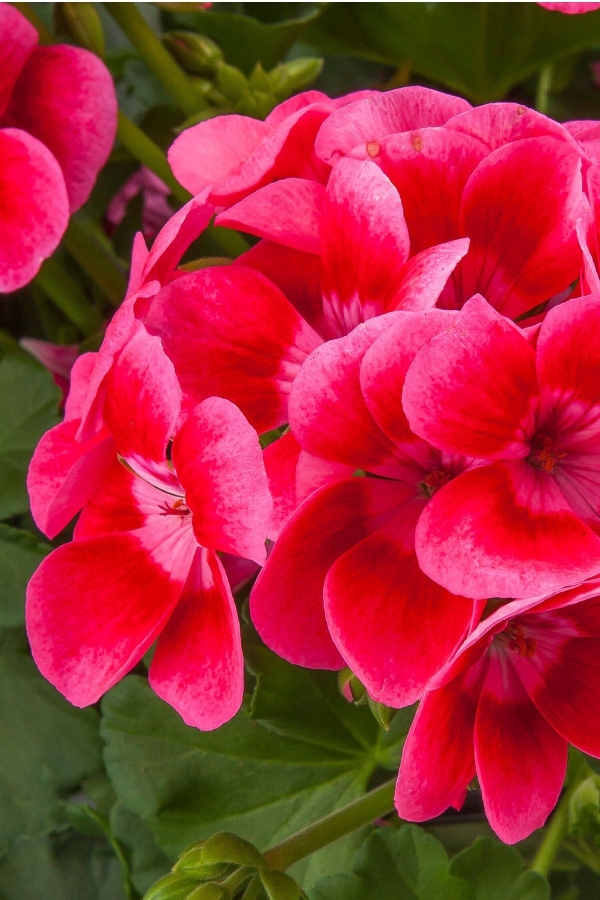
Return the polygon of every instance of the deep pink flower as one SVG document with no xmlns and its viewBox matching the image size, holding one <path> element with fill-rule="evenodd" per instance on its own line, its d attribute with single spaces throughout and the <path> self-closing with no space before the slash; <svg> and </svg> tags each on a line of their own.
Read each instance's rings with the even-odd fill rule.
<svg viewBox="0 0 600 900">
<path fill-rule="evenodd" d="M 551 597 L 509 602 L 494 612 L 475 629 L 445 669 L 436 676 L 422 700 L 404 747 L 396 793 L 396 805 L 401 818 L 419 822 L 440 815 L 448 806 L 461 808 L 468 785 L 477 774 L 489 823 L 503 841 L 514 844 L 544 824 L 559 796 L 565 778 L 568 742 L 592 756 L 600 757 L 600 730 L 597 717 L 600 649 L 600 582 L 597 578 Z"/>
<path fill-rule="evenodd" d="M 412 257 L 399 194 L 371 161 L 343 160 L 335 167 L 326 189 L 314 182 L 299 181 L 306 189 L 303 206 L 294 192 L 287 195 L 296 208 L 286 207 L 278 186 L 290 184 L 284 181 L 263 189 L 269 195 L 262 211 L 279 228 L 287 247 L 264 241 L 238 259 L 235 266 L 199 270 L 177 279 L 152 300 L 145 322 L 150 331 L 161 336 L 166 351 L 173 362 L 184 393 L 184 408 L 191 408 L 205 396 L 215 394 L 233 400 L 260 432 L 286 423 L 289 389 L 306 356 L 324 340 L 343 335 L 365 320 L 398 309 L 419 309 L 433 307 L 452 269 L 467 250 L 468 241 L 451 242 Z M 297 215 L 299 240 L 285 239 L 285 227 L 295 228 L 294 211 Z M 238 204 L 252 204 L 262 191 Z"/>
<path fill-rule="evenodd" d="M 568 14 L 581 14 L 600 9 L 600 3 L 590 2 L 542 2 L 538 0 L 538 5 L 550 11 L 556 11 Z"/>
<path fill-rule="evenodd" d="M 154 690 L 178 710 L 187 723 L 207 730 L 219 726 L 238 710 L 243 692 L 243 664 L 237 616 L 231 592 L 216 550 L 264 563 L 266 526 L 272 508 L 257 434 L 234 405 L 217 397 L 204 400 L 178 428 L 181 394 L 172 365 L 162 351 L 161 344 L 140 326 L 109 373 L 104 417 L 113 440 L 113 463 L 78 520 L 74 542 L 60 546 L 46 558 L 31 580 L 27 592 L 27 629 L 34 657 L 42 673 L 76 706 L 92 704 L 139 661 L 160 634 L 149 675 Z M 172 440 L 169 460 L 166 449 Z"/>
<path fill-rule="evenodd" d="M 449 590 L 473 597 L 525 597 L 562 588 L 600 571 L 600 295 L 573 299 L 549 311 L 539 329 L 527 334 L 492 309 L 481 296 L 470 299 L 450 329 L 434 338 L 417 355 L 407 375 L 403 393 L 403 408 L 413 431 L 444 453 L 458 453 L 479 458 L 486 463 L 457 476 L 434 496 L 421 517 L 416 534 L 417 555 L 424 572 Z"/>
<path fill-rule="evenodd" d="M 147 241 L 153 239 L 174 213 L 167 199 L 170 194 L 170 188 L 159 178 L 143 165 L 132 175 L 118 192 L 111 200 L 106 209 L 105 219 L 110 232 L 116 228 L 125 216 L 128 203 L 138 194 L 142 193 L 142 234 Z"/>
<path fill-rule="evenodd" d="M 69 213 L 79 208 L 89 196 L 97 174 L 108 158 L 115 137 L 117 104 L 112 78 L 98 57 L 84 49 L 63 45 L 39 47 L 37 30 L 12 6 L 5 2 L 0 7 L 0 194 L 0 291 L 7 292 L 21 287 L 34 277 L 44 259 L 51 255 L 66 229 Z"/>
<path fill-rule="evenodd" d="M 346 477 L 313 492 L 286 524 L 251 594 L 251 616 L 262 638 L 276 652 L 293 663 L 316 668 L 340 668 L 345 662 L 357 674 L 373 698 L 394 707 L 412 703 L 422 693 L 433 674 L 444 664 L 479 613 L 479 605 L 445 591 L 421 572 L 415 555 L 414 530 L 430 498 L 448 479 L 470 467 L 471 461 L 452 454 L 441 454 L 410 431 L 399 402 L 406 370 L 422 345 L 453 322 L 458 313 L 436 310 L 420 312 L 399 312 L 367 321 L 347 336 L 324 344 L 305 362 L 293 386 L 290 401 L 290 426 L 295 440 L 310 456 L 351 473 L 358 469 L 372 477 Z"/>
</svg>

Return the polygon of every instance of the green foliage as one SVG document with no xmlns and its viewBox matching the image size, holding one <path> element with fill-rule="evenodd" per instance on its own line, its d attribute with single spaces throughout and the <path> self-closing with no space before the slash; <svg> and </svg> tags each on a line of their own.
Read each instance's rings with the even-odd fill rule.
<svg viewBox="0 0 600 900">
<path fill-rule="evenodd" d="M 40 541 L 29 532 L 0 523 L 0 628 L 13 627 L 24 623 L 24 601 L 27 582 L 41 561 L 51 548 L 47 543 Z"/>
<path fill-rule="evenodd" d="M 549 900 L 549 889 L 545 879 L 533 872 L 522 872 L 523 861 L 516 850 L 489 839 L 480 839 L 449 862 L 446 852 L 440 843 L 417 826 L 405 824 L 398 832 L 390 828 L 378 830 L 368 838 L 357 854 L 350 874 L 342 874 L 323 879 L 314 888 L 311 900 L 430 900 Z"/>
</svg>

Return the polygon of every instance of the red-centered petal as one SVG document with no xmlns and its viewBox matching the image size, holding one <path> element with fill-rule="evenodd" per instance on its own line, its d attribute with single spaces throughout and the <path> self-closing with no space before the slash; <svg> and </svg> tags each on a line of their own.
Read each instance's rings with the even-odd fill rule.
<svg viewBox="0 0 600 900">
<path fill-rule="evenodd" d="M 330 337 L 338 337 L 348 333 L 358 324 L 391 308 L 402 281 L 402 269 L 409 256 L 410 242 L 398 192 L 374 162 L 343 159 L 335 166 L 329 179 L 320 227 L 321 239 L 323 306 Z"/>
<path fill-rule="evenodd" d="M 270 133 L 266 123 L 250 117 L 237 115 L 216 116 L 187 129 L 178 136 L 168 151 L 168 159 L 174 174 L 178 181 L 192 194 L 197 195 L 206 188 L 218 185 L 229 175 L 239 169 L 260 140 Z"/>
<path fill-rule="evenodd" d="M 107 425 L 114 438 L 118 452 L 137 473 L 158 485 L 177 486 L 177 479 L 167 466 L 167 446 L 173 435 L 181 404 L 181 392 L 173 365 L 164 352 L 159 338 L 150 336 L 142 325 L 138 325 L 137 331 L 122 351 L 108 376 L 104 414 Z"/>
<path fill-rule="evenodd" d="M 571 427 L 576 427 L 578 419 L 592 408 L 600 406 L 600 293 L 585 297 L 575 298 L 550 310 L 542 324 L 537 344 L 536 366 L 539 385 L 542 395 L 543 413 L 549 416 L 554 408 L 557 412 L 563 407 L 573 406 Z M 568 427 L 568 422 L 564 422 L 563 427 Z"/>
<path fill-rule="evenodd" d="M 577 583 L 600 569 L 600 540 L 570 509 L 552 475 L 518 460 L 513 462 L 496 463 L 464 472 L 444 486 L 433 496 L 420 518 L 416 533 L 417 556 L 424 572 L 452 592 L 476 598 L 493 597 L 531 597 Z"/>
<path fill-rule="evenodd" d="M 178 603 L 161 634 L 153 657 L 149 673 L 149 684 L 159 696 L 177 710 L 187 725 L 204 730 L 215 729 L 233 717 L 241 705 L 244 686 L 244 667 L 239 624 L 236 607 L 223 568 L 214 552 L 202 548 L 197 555 Z"/>
<path fill-rule="evenodd" d="M 489 667 L 477 709 L 474 736 L 476 768 L 482 791 L 484 806 L 490 825 L 504 842 L 511 844 L 524 839 L 536 829 L 542 827 L 557 801 L 564 781 L 567 761 L 567 743 L 546 721 L 531 702 L 506 654 L 492 645 L 489 651 Z"/>
<path fill-rule="evenodd" d="M 522 657 L 514 652 L 511 661 L 535 706 L 553 728 L 569 742 L 590 755 L 600 757 L 600 723 L 596 714 L 599 700 L 600 668 L 600 601 L 595 597 L 569 607 L 538 614 L 535 609 L 513 621 L 523 629 L 524 637 L 533 639 L 534 649 L 530 657 Z"/>
<path fill-rule="evenodd" d="M 145 321 L 148 329 L 161 337 L 166 353 L 173 362 L 183 393 L 183 412 L 189 412 L 201 401 L 210 396 L 226 397 L 237 405 L 260 433 L 288 422 L 287 403 L 290 386 L 307 356 L 322 340 L 300 316 L 279 289 L 259 273 L 239 266 L 209 268 L 184 275 L 162 290 L 155 300 Z"/>
<path fill-rule="evenodd" d="M 42 674 L 76 706 L 85 706 L 93 703 L 135 665 L 154 641 L 176 604 L 188 574 L 196 549 L 190 528 L 163 529 L 151 526 L 134 532 L 82 540 L 61 546 L 45 559 L 30 581 L 27 592 L 26 623 L 33 656 Z"/>
<path fill-rule="evenodd" d="M 269 539 L 274 540 L 278 537 L 283 527 L 298 505 L 296 490 L 296 472 L 301 449 L 291 432 L 288 432 L 265 448 L 263 455 L 270 493 L 273 499 L 273 511 L 268 534 Z"/>
<path fill-rule="evenodd" d="M 399 462 L 395 455 L 395 447 L 379 428 L 368 411 L 361 393 L 359 375 L 362 358 L 374 341 L 404 313 L 395 313 L 370 320 L 346 336 L 321 345 L 304 364 L 292 387 L 289 406 L 289 419 L 292 432 L 303 449 L 318 457 L 380 474 L 398 475 Z"/>
<path fill-rule="evenodd" d="M 38 43 L 38 33 L 31 23 L 14 7 L 7 3 L 0 5 L 0 117 L 9 103 L 13 88 L 26 61 Z"/>
<path fill-rule="evenodd" d="M 345 665 L 328 632 L 323 605 L 323 586 L 328 571 L 337 558 L 376 529 L 406 498 L 406 485 L 366 478 L 350 478 L 321 489 L 304 502 L 285 527 L 255 584 L 250 599 L 250 610 L 254 624 L 265 643 L 279 655 L 293 663 L 311 668 L 339 669 Z"/>
<path fill-rule="evenodd" d="M 309 90 L 293 96 L 279 104 L 266 116 L 265 123 L 272 127 L 277 127 L 291 116 L 300 110 L 314 103 L 329 104 L 335 109 L 338 100 L 333 100 L 323 93 L 316 90 Z"/>
<path fill-rule="evenodd" d="M 476 169 L 465 187 L 460 216 L 460 234 L 471 237 L 470 251 L 462 265 L 464 298 L 479 292 L 504 315 L 514 318 L 562 291 L 578 277 L 582 260 L 575 224 L 584 210 L 579 155 L 565 142 L 548 137 L 526 139 L 500 148 L 492 153 Z"/>
<path fill-rule="evenodd" d="M 55 537 L 83 507 L 95 491 L 100 487 L 116 453 L 114 442 L 106 430 L 99 433 L 88 441 L 80 442 L 75 437 L 80 421 L 75 419 L 63 422 L 48 431 L 38 443 L 30 464 L 27 479 L 32 515 L 40 530 L 49 538 Z"/>
<path fill-rule="evenodd" d="M 62 171 L 52 153 L 36 138 L 18 129 L 6 128 L 0 130 L 0 231 L 2 238 L 0 245 L 0 292 L 10 292 L 22 287 L 36 275 L 43 261 L 53 253 L 60 241 L 68 223 L 69 205 Z"/>
<path fill-rule="evenodd" d="M 411 249 L 413 254 L 429 247 L 461 237 L 459 226 L 460 203 L 464 187 L 470 175 L 488 152 L 480 141 L 444 128 L 423 128 L 406 133 L 390 135 L 381 142 L 380 160 L 382 168 L 399 191 L 411 240 Z"/>
<path fill-rule="evenodd" d="M 108 468 L 101 484 L 84 507 L 75 527 L 74 536 L 76 540 L 95 538 L 125 532 L 132 532 L 147 526 L 151 526 L 166 533 L 173 531 L 178 532 L 184 524 L 189 530 L 189 521 L 185 521 L 187 517 L 170 514 L 169 510 L 181 495 L 171 495 L 158 489 L 126 468 L 115 456 Z"/>
<path fill-rule="evenodd" d="M 431 678 L 446 662 L 468 630 L 473 615 L 473 601 L 454 596 L 430 580 L 419 568 L 414 549 L 414 527 L 426 501 L 410 498 L 384 526 L 349 550 L 332 565 L 325 582 L 325 613 L 331 636 L 349 666 L 362 682 L 373 699 L 393 707 L 408 706 L 420 698 Z"/>
<path fill-rule="evenodd" d="M 577 149 L 577 145 L 565 126 L 545 116 L 537 111 L 515 103 L 502 102 L 485 104 L 471 109 L 456 116 L 448 122 L 447 128 L 475 138 L 484 143 L 490 152 L 506 144 L 527 138 L 551 136 L 567 142 L 572 148 Z"/>
<path fill-rule="evenodd" d="M 266 135 L 249 154 L 238 170 L 233 172 L 211 192 L 211 200 L 218 205 L 229 206 L 241 200 L 244 196 L 270 182 L 293 177 L 312 180 L 325 183 L 330 169 L 318 159 L 314 152 L 314 141 L 319 128 L 332 109 L 331 100 L 306 105 L 287 116 Z"/>
<path fill-rule="evenodd" d="M 538 400 L 535 366 L 535 351 L 517 326 L 499 314 L 481 297 L 473 297 L 466 305 L 450 329 L 429 341 L 417 355 L 406 376 L 402 397 L 404 410 L 413 431 L 440 449 L 469 456 L 493 459 L 520 458 L 528 455 L 534 431 Z"/>
<path fill-rule="evenodd" d="M 315 142 L 316 154 L 329 164 L 339 157 L 351 155 L 358 158 L 375 158 L 379 149 L 375 146 L 384 136 L 423 127 L 444 125 L 451 117 L 470 109 L 470 105 L 463 99 L 421 86 L 410 86 L 378 94 L 369 99 L 361 100 L 345 106 L 330 115 L 321 126 Z"/>
<path fill-rule="evenodd" d="M 193 514 L 192 521 L 196 539 L 203 546 L 231 553 L 263 564 L 266 557 L 265 541 L 272 512 L 272 502 L 257 434 L 237 407 L 225 399 L 213 397 L 200 403 L 186 421 L 173 441 L 172 456 L 174 466 L 185 492 L 186 502 Z"/>
<path fill-rule="evenodd" d="M 185 252 L 207 226 L 214 213 L 214 206 L 207 201 L 208 192 L 207 190 L 191 200 L 173 215 L 158 233 L 144 263 L 139 287 L 144 284 L 156 279 L 162 286 L 170 281 Z M 127 294 L 132 292 L 130 287 Z"/>
<path fill-rule="evenodd" d="M 30 133 L 41 141 L 54 155 L 62 169 L 72 211 L 78 209 L 87 200 L 99 171 L 108 159 L 116 135 L 117 103 L 112 77 L 103 63 L 96 55 L 82 48 L 63 45 L 37 47 L 27 61 L 16 84 L 4 117 L 7 122 Z"/>
<path fill-rule="evenodd" d="M 473 733 L 477 704 L 487 663 L 483 661 L 440 689 L 427 693 L 422 700 L 404 745 L 395 796 L 396 809 L 401 818 L 410 821 L 424 821 L 443 813 L 450 805 L 458 809 L 462 806 L 468 785 L 476 773 L 473 749 Z"/>
<path fill-rule="evenodd" d="M 296 490 L 297 504 L 299 504 L 318 489 L 330 483 L 344 479 L 353 475 L 354 467 L 325 460 L 301 450 L 296 470 Z"/>
<path fill-rule="evenodd" d="M 267 240 L 263 240 L 236 259 L 235 264 L 242 265 L 259 271 L 281 290 L 299 313 L 318 334 L 324 337 L 327 332 L 323 314 L 323 303 L 321 289 L 321 258 L 316 254 L 302 252 Z"/>
<path fill-rule="evenodd" d="M 362 394 L 367 408 L 383 432 L 394 443 L 414 455 L 418 450 L 418 457 L 427 469 L 434 469 L 434 454 L 429 446 L 411 430 L 402 407 L 402 392 L 407 372 L 417 353 L 434 337 L 452 327 L 459 312 L 433 309 L 398 316 L 396 323 L 377 339 L 364 355 L 360 368 L 360 381 Z"/>
<path fill-rule="evenodd" d="M 215 221 L 217 225 L 233 228 L 261 237 L 266 238 L 294 249 L 309 253 L 318 253 L 320 248 L 319 235 L 319 227 L 325 195 L 325 188 L 317 182 L 299 178 L 288 178 L 283 180 L 269 184 L 253 193 L 217 216 Z"/>
<path fill-rule="evenodd" d="M 402 269 L 399 288 L 388 305 L 385 311 L 398 310 L 417 311 L 433 307 L 443 293 L 449 279 L 458 264 L 467 254 L 469 247 L 469 238 L 449 242 L 426 249 L 409 259 Z"/>
</svg>

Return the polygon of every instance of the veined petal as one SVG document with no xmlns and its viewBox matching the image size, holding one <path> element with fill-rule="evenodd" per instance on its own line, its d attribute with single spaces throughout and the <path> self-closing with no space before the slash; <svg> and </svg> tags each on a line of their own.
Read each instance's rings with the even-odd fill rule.
<svg viewBox="0 0 600 900">
<path fill-rule="evenodd" d="M 425 249 L 407 261 L 402 270 L 398 290 L 387 306 L 386 311 L 397 310 L 417 311 L 432 308 L 440 298 L 448 282 L 449 277 L 453 274 L 457 266 L 467 253 L 469 246 L 469 238 L 449 242 Z"/>
<path fill-rule="evenodd" d="M 536 137 L 554 137 L 566 142 L 572 149 L 578 149 L 577 144 L 565 126 L 534 110 L 516 103 L 506 102 L 496 102 L 472 108 L 453 117 L 447 124 L 447 128 L 475 138 L 484 143 L 490 152 L 515 141 Z"/>
<path fill-rule="evenodd" d="M 215 729 L 233 717 L 241 705 L 244 686 L 244 669 L 239 622 L 235 605 L 224 570 L 214 551 L 199 548 L 179 601 L 160 636 L 149 671 L 149 684 L 159 696 L 177 710 L 187 725 L 204 730 Z"/>
</svg>

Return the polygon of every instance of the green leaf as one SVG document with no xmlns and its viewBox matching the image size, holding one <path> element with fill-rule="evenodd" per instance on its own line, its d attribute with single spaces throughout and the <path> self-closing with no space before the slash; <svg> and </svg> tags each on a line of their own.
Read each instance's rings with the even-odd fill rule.
<svg viewBox="0 0 600 900">
<path fill-rule="evenodd" d="M 0 862 L 0 897 L 4 900 L 86 900 L 126 900 L 123 891 L 119 864 L 106 842 L 70 835 L 26 840 L 17 843 Z"/>
<path fill-rule="evenodd" d="M 14 633 L 6 633 L 0 646 L 0 719 L 2 734 L 0 746 L 0 851 L 7 849 L 16 838 L 45 835 L 56 823 L 61 807 L 61 795 L 78 787 L 84 777 L 101 766 L 101 746 L 98 731 L 98 716 L 94 709 L 81 710 L 73 707 L 50 685 L 42 678 L 28 654 L 24 638 Z"/>
<path fill-rule="evenodd" d="M 569 16 L 545 10 L 534 3 L 360 3 L 349 4 L 329 3 L 322 15 L 303 36 L 303 40 L 325 53 L 354 54 L 371 60 L 396 66 L 409 61 L 414 72 L 467 96 L 477 103 L 501 99 L 517 84 L 549 64 L 566 58 L 584 49 L 596 46 L 600 41 L 600 11 L 588 13 L 584 16 Z"/>
<path fill-rule="evenodd" d="M 7 354 L 0 358 L 0 520 L 28 510 L 28 500 L 25 482 L 27 469 L 34 449 L 42 434 L 58 422 L 57 412 L 60 394 L 49 373 L 39 365 L 17 354 Z"/>
<path fill-rule="evenodd" d="M 168 873 L 171 867 L 172 859 L 166 856 L 157 845 L 152 833 L 140 817 L 125 807 L 122 802 L 117 801 L 112 808 L 110 815 L 110 823 L 114 837 L 125 848 L 128 857 L 130 878 L 137 891 L 142 894 L 159 879 Z"/>
<path fill-rule="evenodd" d="M 349 717 L 360 711 L 360 725 L 351 728 L 327 705 L 333 735 L 327 739 L 322 709 L 296 731 L 291 719 L 278 710 L 271 690 L 269 728 L 251 719 L 243 712 L 217 731 L 204 733 L 185 725 L 175 711 L 158 698 L 141 677 L 130 676 L 110 691 L 103 703 L 102 733 L 106 741 L 105 760 L 112 783 L 124 804 L 145 820 L 163 851 L 173 856 L 192 843 L 209 837 L 217 831 L 230 831 L 264 850 L 364 791 L 368 778 L 377 765 L 379 731 L 368 710 L 357 711 L 349 704 Z M 363 711 L 368 725 L 363 724 Z"/>
<path fill-rule="evenodd" d="M 37 566 L 52 548 L 48 544 L 41 542 L 31 533 L 0 523 L 0 584 L 2 585 L 0 593 L 0 628 L 8 628 L 22 624 L 24 620 L 24 605 L 26 584 Z"/>
<path fill-rule="evenodd" d="M 521 872 L 523 862 L 517 850 L 489 838 L 478 838 L 472 845 L 452 859 L 448 870 L 456 879 L 465 883 L 468 887 L 470 900 L 548 900 L 550 893 L 546 879 L 532 871 Z M 449 900 L 455 896 L 451 893 L 443 896 Z"/>
</svg>

